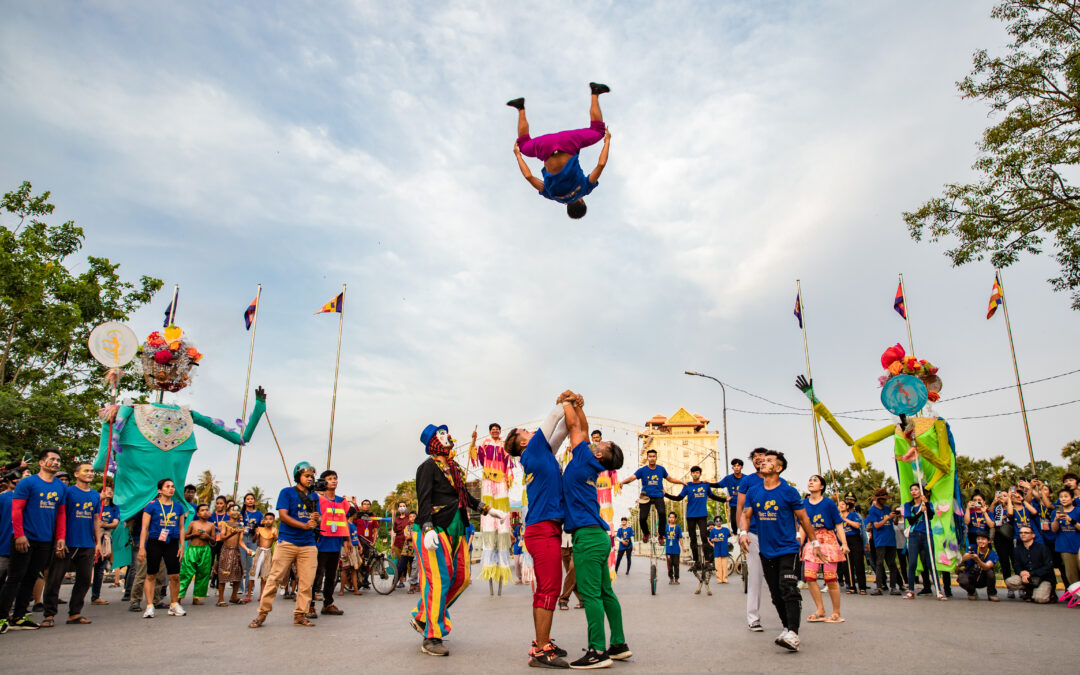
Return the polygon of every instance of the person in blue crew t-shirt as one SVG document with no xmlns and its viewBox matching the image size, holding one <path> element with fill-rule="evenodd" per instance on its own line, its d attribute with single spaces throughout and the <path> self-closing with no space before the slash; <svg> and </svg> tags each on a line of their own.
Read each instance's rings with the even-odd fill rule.
<svg viewBox="0 0 1080 675">
<path fill-rule="evenodd" d="M 726 490 L 728 498 L 729 515 L 728 519 L 733 525 L 737 523 L 737 499 L 739 490 L 739 486 L 744 476 L 742 472 L 744 463 L 740 458 L 733 458 L 730 463 L 732 472 L 725 476 L 720 481 L 710 484 L 714 488 L 722 488 Z"/>
<path fill-rule="evenodd" d="M 616 538 L 619 544 L 616 562 L 615 570 L 616 574 L 625 555 L 627 563 L 626 568 L 626 575 L 630 574 L 631 560 L 633 553 L 633 542 L 634 532 L 633 528 L 628 525 L 628 519 L 624 516 L 621 520 L 621 526 L 617 531 Z"/>
<path fill-rule="evenodd" d="M 713 564 L 712 547 L 707 545 L 708 509 L 707 503 L 709 499 L 723 503 L 727 500 L 712 493 L 711 484 L 701 481 L 702 470 L 700 466 L 693 466 L 690 470 L 692 482 L 684 484 L 682 490 L 678 495 L 666 494 L 667 498 L 677 502 L 687 498 L 686 517 L 687 527 L 689 531 L 692 556 L 694 561 L 695 569 L 701 569 L 701 563 L 702 553 L 699 549 L 699 540 L 704 549 L 705 570 Z"/>
<path fill-rule="evenodd" d="M 762 588 L 765 581 L 764 573 L 760 561 L 756 518 L 751 517 L 747 531 L 750 541 L 750 551 L 746 557 L 747 575 L 746 598 L 746 614 L 748 629 L 755 633 L 763 630 L 760 620 L 760 604 Z M 742 523 L 741 514 L 749 489 L 761 484 L 763 477 L 761 470 L 767 452 L 767 448 L 759 447 L 751 450 L 750 459 L 755 469 L 755 474 L 745 475 L 739 483 L 737 501 L 735 527 Z"/>
<path fill-rule="evenodd" d="M 798 651 L 800 645 L 799 632 L 802 607 L 795 568 L 800 546 L 795 534 L 796 527 L 800 526 L 811 546 L 815 559 L 822 564 L 827 561 L 798 491 L 779 478 L 787 464 L 783 454 L 769 449 L 759 467 L 759 473 L 763 478 L 762 483 L 751 488 L 746 494 L 740 517 L 740 547 L 749 555 L 751 541 L 748 530 L 752 516 L 757 516 L 759 556 L 772 599 L 784 628 L 775 640 L 776 644 L 791 651 Z"/>
<path fill-rule="evenodd" d="M 666 527 L 665 542 L 665 554 L 669 579 L 669 585 L 679 585 L 680 569 L 681 545 L 682 531 L 681 526 L 677 524 L 677 515 L 671 512 L 668 516 L 668 522 Z"/>
<path fill-rule="evenodd" d="M 540 196 L 566 205 L 567 215 L 576 220 L 584 217 L 587 209 L 583 198 L 594 190 L 606 165 L 610 146 L 610 132 L 604 124 L 598 100 L 599 95 L 609 92 L 610 88 L 605 84 L 591 83 L 590 127 L 586 129 L 563 131 L 531 139 L 525 112 L 525 98 L 519 98 L 509 101 L 507 105 L 518 110 L 518 138 L 514 146 L 514 152 L 520 171 L 529 184 L 539 191 Z M 596 167 L 587 177 L 583 172 L 579 159 L 580 150 L 601 141 L 605 141 Z M 534 177 L 522 156 L 536 157 L 544 162 L 543 180 Z"/>
<path fill-rule="evenodd" d="M 92 622 L 81 614 L 86 595 L 92 584 L 94 561 L 100 557 L 101 523 L 101 500 L 98 492 L 89 488 L 95 474 L 90 463 L 79 463 L 73 473 L 76 482 L 66 490 L 64 503 L 65 521 L 64 535 L 57 537 L 64 540 L 64 545 L 57 547 L 48 574 L 43 596 L 44 616 L 41 627 L 52 627 L 55 623 L 60 587 L 68 570 L 74 567 L 75 577 L 68 603 L 68 624 L 88 624 Z"/>
<path fill-rule="evenodd" d="M 642 542 L 647 543 L 650 535 L 649 522 L 649 515 L 652 508 L 656 507 L 658 528 L 663 529 L 667 520 L 666 511 L 665 494 L 663 490 L 663 480 L 678 485 L 686 485 L 683 481 L 670 476 L 665 468 L 657 464 L 657 451 L 649 449 L 646 454 L 647 463 L 635 471 L 633 475 L 621 481 L 622 486 L 640 479 L 642 483 L 641 494 L 649 500 L 639 505 L 639 527 L 642 534 Z"/>
<path fill-rule="evenodd" d="M 28 610 L 35 582 L 48 567 L 55 547 L 64 545 L 63 536 L 57 536 L 54 545 L 54 534 L 59 535 L 66 524 L 64 505 L 66 487 L 56 476 L 60 466 L 61 458 L 58 448 L 46 448 L 38 454 L 39 473 L 21 478 L 13 492 L 11 517 L 13 541 L 8 566 L 8 573 L 0 594 L 0 635 L 10 629 L 35 629 L 39 627 Z"/>
<path fill-rule="evenodd" d="M 865 519 L 865 524 L 873 539 L 875 550 L 875 559 L 874 563 L 876 582 L 876 589 L 870 595 L 881 595 L 887 591 L 891 595 L 901 595 L 900 586 L 904 584 L 896 561 L 897 545 L 894 523 L 902 517 L 887 504 L 889 495 L 885 488 L 877 488 L 873 496 L 873 502 Z M 886 577 L 886 565 L 890 576 Z"/>
<path fill-rule="evenodd" d="M 958 585 L 968 593 L 968 599 L 974 601 L 978 599 L 977 588 L 987 588 L 988 601 L 998 602 L 996 583 L 996 577 L 994 569 L 1000 558 L 990 545 L 989 532 L 979 532 L 975 538 L 975 543 L 968 547 L 968 551 L 963 555 L 958 565 L 960 572 L 958 576 Z"/>
<path fill-rule="evenodd" d="M 729 549 L 728 540 L 730 536 L 730 530 L 723 522 L 720 516 L 716 516 L 713 526 L 709 530 L 709 540 L 712 545 L 714 558 L 717 582 L 725 584 L 729 583 L 727 578 L 728 572 L 728 565 Z"/>
<path fill-rule="evenodd" d="M 167 613 L 171 616 L 184 616 L 186 612 L 179 603 L 179 574 L 185 546 L 186 514 L 183 504 L 173 500 L 175 485 L 171 479 L 165 478 L 157 483 L 158 496 L 143 509 L 142 524 L 137 561 L 146 563 L 146 577 L 143 590 L 148 605 L 142 617 L 154 619 L 154 601 L 155 580 L 160 566 L 164 564 L 168 578 L 170 605 Z M 134 596 L 139 589 L 133 589 Z"/>
</svg>

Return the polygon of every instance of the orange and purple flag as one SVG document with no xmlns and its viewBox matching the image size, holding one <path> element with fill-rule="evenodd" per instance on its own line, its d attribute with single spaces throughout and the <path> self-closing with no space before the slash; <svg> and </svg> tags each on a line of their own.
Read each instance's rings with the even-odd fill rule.
<svg viewBox="0 0 1080 675">
<path fill-rule="evenodd" d="M 992 293 L 989 303 L 987 317 L 988 320 L 993 316 L 999 307 L 1004 304 L 1003 292 L 997 274 L 995 274 L 995 278 L 993 286 Z"/>
<path fill-rule="evenodd" d="M 255 298 L 244 312 L 244 319 L 246 327 L 246 330 L 250 330 L 257 310 L 258 297 Z"/>
<path fill-rule="evenodd" d="M 902 284 L 898 284 L 898 286 L 894 300 L 894 310 L 903 318 L 907 320 L 905 300 L 903 293 L 903 288 Z"/>
<path fill-rule="evenodd" d="M 327 303 L 318 311 L 314 314 L 325 313 L 341 313 L 343 309 L 344 293 L 340 293 L 333 299 Z"/>
</svg>

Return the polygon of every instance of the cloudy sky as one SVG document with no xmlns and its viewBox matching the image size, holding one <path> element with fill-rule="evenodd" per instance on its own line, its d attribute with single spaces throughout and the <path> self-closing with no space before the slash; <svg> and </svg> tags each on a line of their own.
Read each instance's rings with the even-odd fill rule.
<svg viewBox="0 0 1080 675">
<path fill-rule="evenodd" d="M 635 423 L 685 407 L 720 423 L 720 388 L 683 370 L 698 370 L 785 405 L 804 404 L 791 381 L 805 370 L 801 337 L 791 311 L 801 278 L 816 390 L 833 410 L 878 409 L 878 357 L 885 346 L 907 339 L 903 322 L 891 309 L 898 273 L 905 273 L 916 352 L 940 365 L 945 387 L 937 412 L 951 418 L 960 453 L 1027 460 L 1021 417 L 959 418 L 1018 411 L 1015 389 L 950 402 L 948 397 L 1011 384 L 1013 376 L 1003 318 L 984 319 L 994 271 L 985 263 L 953 270 L 937 245 L 913 243 L 900 217 L 952 181 L 967 180 L 987 111 L 955 93 L 976 49 L 1004 46 L 1004 27 L 988 18 L 991 2 L 545 3 L 544 8 L 495 2 L 5 3 L 0 31 L 0 186 L 9 190 L 25 179 L 53 192 L 57 219 L 73 219 L 87 231 L 87 253 L 109 256 L 131 279 L 148 272 L 182 288 L 178 320 L 206 354 L 195 385 L 175 399 L 213 417 L 235 418 L 240 412 L 248 345 L 241 317 L 259 282 L 264 286 L 252 381 L 269 389 L 271 417 L 288 459 L 325 466 L 337 315 L 311 315 L 348 283 L 333 462 L 346 493 L 382 498 L 423 459 L 418 435 L 426 423 L 447 423 L 459 438 L 495 419 L 505 426 L 539 418 L 565 387 L 583 392 L 589 414 Z M 503 102 L 525 95 L 534 134 L 586 125 L 589 80 L 611 84 L 601 103 L 613 135 L 610 161 L 584 220 L 574 222 L 528 187 L 514 163 L 515 114 Z M 1078 316 L 1044 281 L 1055 272 L 1045 259 L 1026 259 L 1005 274 L 1022 377 L 1036 379 L 1080 368 L 1074 353 Z M 815 467 L 808 416 L 728 413 L 731 456 L 761 444 L 788 450 L 798 482 Z M 1059 460 L 1061 446 L 1077 437 L 1075 405 L 1030 413 L 1036 458 Z M 267 429 L 261 429 L 244 455 L 241 484 L 275 490 L 286 481 Z M 192 471 L 208 466 L 231 488 L 235 450 L 205 432 Z M 1077 374 L 1024 389 L 1032 408 L 1075 399 Z M 159 326 L 168 290 L 130 322 L 140 336 Z M 729 389 L 728 408 L 756 412 L 793 412 Z M 883 410 L 844 421 L 856 436 L 878 428 Z M 851 456 L 830 431 L 830 453 L 838 466 Z M 881 465 L 890 451 L 883 445 L 868 454 Z M 599 148 L 589 148 L 582 165 L 592 166 Z"/>
</svg>

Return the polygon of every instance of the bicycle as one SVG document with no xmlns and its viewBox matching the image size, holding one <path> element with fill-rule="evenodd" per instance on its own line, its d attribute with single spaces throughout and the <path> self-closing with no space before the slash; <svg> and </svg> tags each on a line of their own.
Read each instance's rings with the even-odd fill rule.
<svg viewBox="0 0 1080 675">
<path fill-rule="evenodd" d="M 377 550 L 374 545 L 360 537 L 362 551 L 361 558 L 361 566 L 369 571 L 371 587 L 380 595 L 388 595 L 396 589 L 399 580 L 394 562 L 385 554 Z"/>
<path fill-rule="evenodd" d="M 742 552 L 740 547 L 736 544 L 728 558 L 728 575 L 737 574 L 742 578 L 744 595 L 748 590 L 748 570 L 746 562 L 746 554 Z"/>
<path fill-rule="evenodd" d="M 650 575 L 649 579 L 650 583 L 651 595 L 656 595 L 657 589 L 657 579 L 658 577 L 656 559 L 657 555 L 656 542 L 658 537 L 657 522 L 657 509 L 650 509 L 649 520 L 649 525 L 651 534 L 649 542 L 650 546 Z M 639 497 L 639 506 L 649 501 L 648 497 Z"/>
</svg>

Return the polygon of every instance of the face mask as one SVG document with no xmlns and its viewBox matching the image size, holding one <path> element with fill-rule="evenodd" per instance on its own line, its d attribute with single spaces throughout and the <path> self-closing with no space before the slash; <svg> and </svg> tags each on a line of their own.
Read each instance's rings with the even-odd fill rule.
<svg viewBox="0 0 1080 675">
<path fill-rule="evenodd" d="M 398 511 L 400 514 L 405 514 L 407 510 L 406 507 L 400 507 L 399 506 Z"/>
</svg>

